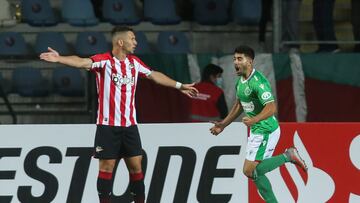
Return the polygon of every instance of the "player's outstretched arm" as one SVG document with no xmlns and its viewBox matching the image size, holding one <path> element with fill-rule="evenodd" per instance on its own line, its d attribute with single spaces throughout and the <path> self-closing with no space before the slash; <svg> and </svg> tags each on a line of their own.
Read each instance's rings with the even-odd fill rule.
<svg viewBox="0 0 360 203">
<path fill-rule="evenodd" d="M 181 92 L 190 97 L 196 96 L 198 92 L 198 90 L 194 87 L 194 84 L 182 84 L 172 79 L 160 72 L 156 71 L 152 71 L 152 73 L 147 77 L 152 80 L 158 84 L 165 86 L 179 89 Z"/>
<path fill-rule="evenodd" d="M 62 56 L 55 50 L 50 47 L 48 47 L 48 52 L 44 52 L 40 54 L 40 59 L 49 62 L 60 63 L 65 65 L 74 67 L 79 68 L 91 69 L 92 61 L 90 58 L 81 58 L 77 56 Z"/>
<path fill-rule="evenodd" d="M 232 108 L 229 113 L 222 121 L 218 122 L 217 121 L 211 122 L 215 124 L 214 125 L 211 129 L 210 127 L 210 131 L 213 135 L 217 135 L 221 133 L 224 129 L 227 126 L 231 123 L 242 113 L 243 109 L 239 101 L 240 100 L 236 100 Z"/>
</svg>

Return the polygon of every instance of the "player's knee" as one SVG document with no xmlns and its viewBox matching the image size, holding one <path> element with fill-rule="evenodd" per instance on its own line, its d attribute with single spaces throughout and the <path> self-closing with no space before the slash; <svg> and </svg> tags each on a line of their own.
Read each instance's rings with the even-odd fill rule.
<svg viewBox="0 0 360 203">
<path fill-rule="evenodd" d="M 115 162 L 108 160 L 100 160 L 99 163 L 100 163 L 99 166 L 100 171 L 109 172 L 111 173 L 111 171 L 112 173 L 115 165 Z"/>
<path fill-rule="evenodd" d="M 132 164 L 132 165 L 128 167 L 128 170 L 130 174 L 135 174 L 142 173 L 142 168 L 141 163 L 135 163 L 137 164 Z"/>
</svg>

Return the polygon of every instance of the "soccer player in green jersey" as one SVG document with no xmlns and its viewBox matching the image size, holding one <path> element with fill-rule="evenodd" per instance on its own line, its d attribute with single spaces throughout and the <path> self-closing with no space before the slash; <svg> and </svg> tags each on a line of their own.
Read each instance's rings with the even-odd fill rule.
<svg viewBox="0 0 360 203">
<path fill-rule="evenodd" d="M 272 157 L 274 151 L 280 136 L 280 130 L 278 122 L 275 117 L 276 109 L 275 99 L 272 93 L 271 87 L 267 79 L 253 67 L 255 55 L 253 49 L 247 46 L 240 46 L 235 49 L 234 58 L 234 62 L 236 73 L 239 77 L 236 83 L 236 94 L 237 98 L 228 116 L 219 122 L 214 122 L 214 126 L 209 130 L 214 136 L 220 133 L 244 111 L 246 115 L 241 121 L 250 128 L 250 134 L 247 145 L 246 154 L 246 159 L 244 163 L 243 172 L 248 178 L 252 179 L 264 200 L 268 203 L 275 203 L 277 200 L 272 190 L 271 184 L 265 174 L 271 171 L 287 162 L 291 162 L 299 166 L 305 171 L 307 171 L 306 165 L 299 155 L 297 149 L 294 147 L 289 148 L 282 154 Z"/>
</svg>

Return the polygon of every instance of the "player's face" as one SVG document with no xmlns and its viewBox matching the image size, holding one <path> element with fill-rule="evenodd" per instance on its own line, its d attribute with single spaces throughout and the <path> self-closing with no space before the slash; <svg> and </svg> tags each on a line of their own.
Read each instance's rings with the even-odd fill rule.
<svg viewBox="0 0 360 203">
<path fill-rule="evenodd" d="M 123 48 L 124 52 L 129 53 L 134 53 L 135 47 L 136 49 L 137 42 L 135 38 L 135 36 L 133 32 L 129 31 L 125 34 L 123 41 Z"/>
<path fill-rule="evenodd" d="M 235 70 L 237 75 L 240 76 L 246 76 L 247 73 L 250 68 L 251 68 L 252 64 L 252 60 L 248 57 L 247 58 L 244 54 L 236 53 L 235 53 L 233 58 Z"/>
</svg>

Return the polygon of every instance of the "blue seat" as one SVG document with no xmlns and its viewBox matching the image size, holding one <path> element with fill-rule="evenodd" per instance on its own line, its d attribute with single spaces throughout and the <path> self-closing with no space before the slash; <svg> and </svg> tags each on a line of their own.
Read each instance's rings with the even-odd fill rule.
<svg viewBox="0 0 360 203">
<path fill-rule="evenodd" d="M 117 25 L 119 24 L 134 25 L 140 23 L 141 19 L 139 17 L 136 12 L 135 4 L 133 0 L 104 0 L 103 2 L 102 11 L 104 19 L 108 21 L 113 24 Z"/>
<path fill-rule="evenodd" d="M 33 26 L 51 26 L 57 24 L 57 21 L 55 17 L 54 13 L 50 5 L 49 0 L 22 0 L 21 3 L 22 8 L 23 18 L 27 23 Z"/>
<path fill-rule="evenodd" d="M 232 13 L 234 22 L 243 25 L 256 25 L 259 23 L 261 15 L 261 0 L 234 0 L 233 2 L 232 9 Z"/>
<path fill-rule="evenodd" d="M 194 0 L 194 4 L 193 15 L 196 22 L 200 24 L 207 25 L 223 25 L 228 23 L 230 18 L 228 13 L 229 5 L 229 0 Z"/>
<path fill-rule="evenodd" d="M 39 55 L 40 53 L 45 52 L 47 51 L 48 47 L 50 47 L 54 49 L 60 53 L 62 55 L 68 55 L 71 53 L 68 47 L 64 36 L 62 33 L 54 32 L 39 32 L 36 37 L 35 44 L 35 53 Z"/>
<path fill-rule="evenodd" d="M 55 92 L 56 92 L 63 96 L 84 96 L 85 94 L 85 89 L 84 80 L 79 69 L 67 67 L 62 67 L 54 69 L 52 77 Z"/>
<path fill-rule="evenodd" d="M 109 51 L 109 46 L 103 33 L 97 32 L 82 32 L 77 35 L 77 37 L 75 45 L 75 50 L 78 55 L 84 56 L 88 56 Z"/>
<path fill-rule="evenodd" d="M 25 56 L 29 53 L 28 52 L 27 46 L 23 37 L 20 33 L 12 32 L 0 32 L 0 55 L 1 57 L 16 56 Z"/>
<path fill-rule="evenodd" d="M 135 34 L 136 39 L 137 43 L 136 49 L 135 50 L 135 54 L 145 54 L 152 53 L 152 52 L 149 46 L 149 43 L 146 36 L 143 32 L 139 31 L 138 30 Z"/>
<path fill-rule="evenodd" d="M 189 43 L 188 39 L 187 38 L 183 32 L 171 31 L 164 31 L 159 33 L 157 43 L 158 51 L 161 53 L 173 54 L 188 53 L 190 52 Z"/>
<path fill-rule="evenodd" d="M 43 77 L 39 69 L 28 67 L 21 67 L 13 70 L 12 75 L 12 80 L 13 84 L 14 92 L 17 93 L 22 96 L 29 97 L 35 97 L 46 96 L 48 95 L 50 90 L 48 81 Z"/>
<path fill-rule="evenodd" d="M 154 24 L 163 25 L 173 24 L 177 24 L 180 23 L 181 19 L 176 13 L 175 3 L 174 0 L 144 0 L 144 18 L 150 21 Z"/>
<path fill-rule="evenodd" d="M 62 9 L 62 16 L 65 21 L 72 25 L 77 26 L 90 26 L 98 24 L 99 20 L 95 17 L 94 10 L 90 0 L 63 0 Z"/>
</svg>

